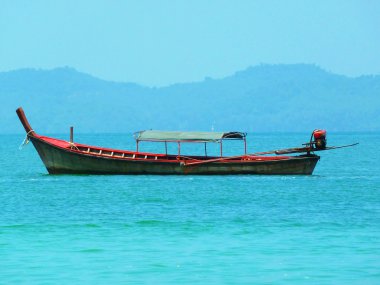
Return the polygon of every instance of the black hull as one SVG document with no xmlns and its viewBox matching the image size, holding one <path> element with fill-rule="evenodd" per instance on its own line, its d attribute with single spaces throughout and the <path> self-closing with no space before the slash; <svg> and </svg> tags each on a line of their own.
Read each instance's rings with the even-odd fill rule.
<svg viewBox="0 0 380 285">
<path fill-rule="evenodd" d="M 67 149 L 56 146 L 34 136 L 30 138 L 45 166 L 50 174 L 145 174 L 170 175 L 181 175 L 186 174 L 193 175 L 220 175 L 243 174 L 274 175 L 311 175 L 320 157 L 315 155 L 311 155 L 293 156 L 288 159 L 265 161 L 245 161 L 215 162 L 193 165 L 186 165 L 182 162 L 178 161 L 168 161 L 138 160 L 122 158 L 95 156 L 91 154 L 80 153 Z"/>
</svg>

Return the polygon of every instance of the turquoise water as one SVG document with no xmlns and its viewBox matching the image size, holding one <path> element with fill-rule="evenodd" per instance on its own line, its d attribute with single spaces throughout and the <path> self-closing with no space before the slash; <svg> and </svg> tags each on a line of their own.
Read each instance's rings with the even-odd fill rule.
<svg viewBox="0 0 380 285">
<path fill-rule="evenodd" d="M 377 150 L 380 134 L 328 134 L 328 144 L 333 145 L 361 142 L 357 147 L 321 153 L 322 158 L 312 176 L 181 176 L 100 176 L 72 175 L 52 176 L 47 173 L 31 144 L 19 151 L 18 146 L 23 139 L 22 135 L 0 136 L 0 284 L 195 284 L 380 284 L 380 164 Z M 251 152 L 284 147 L 297 146 L 308 139 L 309 134 L 250 134 Z M 125 148 L 134 148 L 130 135 L 76 135 L 81 142 Z M 241 145 L 231 145 L 232 153 Z"/>
</svg>

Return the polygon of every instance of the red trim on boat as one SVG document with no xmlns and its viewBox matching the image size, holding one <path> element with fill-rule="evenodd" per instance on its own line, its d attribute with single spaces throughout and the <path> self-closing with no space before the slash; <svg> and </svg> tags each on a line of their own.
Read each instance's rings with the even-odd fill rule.
<svg viewBox="0 0 380 285">
<path fill-rule="evenodd" d="M 183 161 L 201 161 L 210 159 L 210 157 L 203 159 L 198 159 L 201 157 L 188 157 L 172 155 L 161 154 L 141 152 L 122 150 L 99 147 L 76 143 L 71 143 L 67 141 L 59 139 L 33 134 L 34 137 L 54 146 L 73 152 L 93 156 L 120 159 L 125 159 L 134 160 L 175 162 L 176 163 Z M 275 161 L 293 158 L 290 156 L 257 156 L 244 155 L 232 158 L 227 157 L 223 158 L 214 157 L 218 160 L 214 162 L 227 163 L 241 162 L 268 161 Z M 171 160 L 167 158 L 171 156 Z"/>
</svg>

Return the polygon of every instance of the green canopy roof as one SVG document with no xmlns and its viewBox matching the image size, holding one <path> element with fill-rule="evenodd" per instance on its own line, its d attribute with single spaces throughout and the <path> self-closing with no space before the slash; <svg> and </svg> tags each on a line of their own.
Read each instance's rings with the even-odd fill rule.
<svg viewBox="0 0 380 285">
<path fill-rule="evenodd" d="M 164 141 L 187 142 L 217 142 L 223 139 L 244 139 L 247 134 L 240 132 L 189 132 L 169 131 L 165 131 L 147 130 L 145 131 L 140 131 L 135 133 L 135 139 L 138 141 Z"/>
</svg>

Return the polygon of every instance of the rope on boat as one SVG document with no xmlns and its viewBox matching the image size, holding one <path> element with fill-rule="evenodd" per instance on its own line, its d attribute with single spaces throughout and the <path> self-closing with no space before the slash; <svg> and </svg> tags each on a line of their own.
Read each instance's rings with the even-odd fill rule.
<svg viewBox="0 0 380 285">
<path fill-rule="evenodd" d="M 34 132 L 34 130 L 29 130 L 31 131 L 28 131 L 25 138 L 19 147 L 19 150 L 22 150 L 24 146 L 28 144 L 30 140 L 29 139 L 29 134 L 32 132 Z"/>
<path fill-rule="evenodd" d="M 77 149 L 75 150 L 80 151 L 78 147 L 72 142 L 70 142 L 69 141 L 70 149 Z"/>
</svg>

